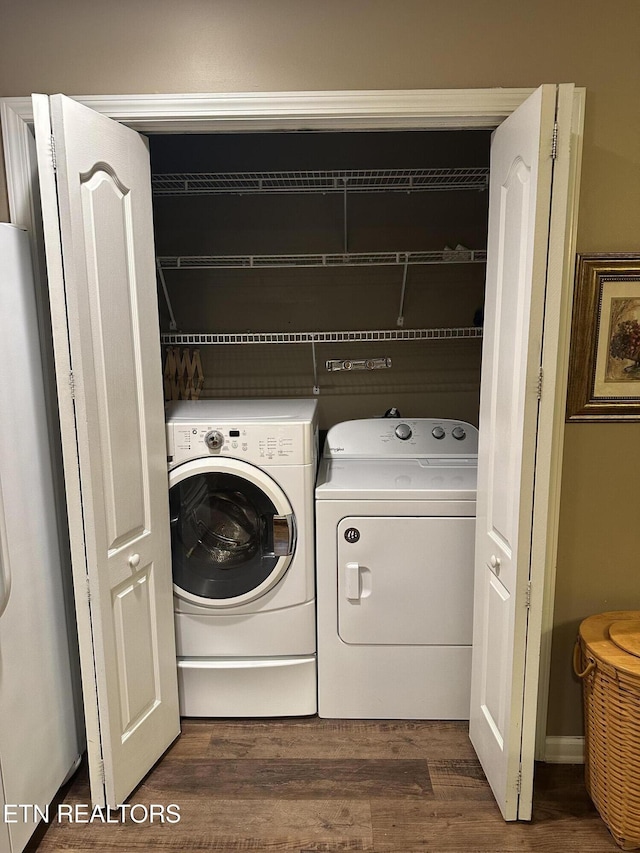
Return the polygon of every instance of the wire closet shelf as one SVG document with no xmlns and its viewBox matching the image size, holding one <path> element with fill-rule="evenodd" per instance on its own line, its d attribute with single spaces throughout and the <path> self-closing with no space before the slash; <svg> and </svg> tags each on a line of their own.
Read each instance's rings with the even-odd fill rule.
<svg viewBox="0 0 640 853">
<path fill-rule="evenodd" d="M 408 267 L 413 265 L 486 263 L 486 251 L 458 246 L 435 251 L 406 251 L 364 253 L 348 252 L 346 195 L 351 192 L 363 193 L 468 190 L 487 190 L 490 169 L 485 167 L 459 168 L 291 171 L 155 174 L 151 180 L 155 196 L 275 193 L 342 193 L 344 197 L 344 251 L 337 253 L 310 253 L 298 254 L 162 256 L 156 258 L 157 271 L 170 315 L 170 332 L 161 335 L 163 345 L 317 343 L 444 340 L 481 338 L 483 330 L 475 327 L 350 331 L 234 333 L 179 333 L 173 312 L 164 273 L 168 270 L 203 270 L 311 268 L 332 268 L 350 266 L 399 266 L 404 268 L 398 326 L 404 323 L 403 309 Z"/>
<path fill-rule="evenodd" d="M 215 344 L 310 344 L 353 342 L 404 341 L 468 339 L 477 339 L 482 337 L 482 327 L 459 327 L 454 328 L 373 330 L 359 331 L 324 331 L 278 332 L 212 333 L 186 333 L 170 332 L 161 334 L 162 345 L 183 345 L 187 346 Z"/>
<path fill-rule="evenodd" d="M 285 268 L 310 268 L 356 266 L 377 266 L 420 265 L 458 263 L 486 263 L 486 250 L 464 250 L 446 249 L 437 251 L 413 252 L 339 253 L 316 253 L 272 255 L 228 255 L 206 256 L 164 256 L 156 258 L 158 267 L 163 270 Z"/>
<path fill-rule="evenodd" d="M 455 168 L 399 169 L 313 171 L 230 172 L 226 173 L 157 173 L 152 178 L 153 194 L 158 196 L 275 193 L 333 193 L 356 192 L 360 193 L 471 190 L 483 191 L 488 187 L 489 169 L 485 167 Z"/>
</svg>

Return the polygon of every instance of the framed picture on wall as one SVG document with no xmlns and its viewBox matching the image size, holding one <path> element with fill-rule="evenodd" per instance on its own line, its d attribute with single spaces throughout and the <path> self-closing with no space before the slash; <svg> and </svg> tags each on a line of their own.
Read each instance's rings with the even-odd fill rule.
<svg viewBox="0 0 640 853">
<path fill-rule="evenodd" d="M 593 254 L 578 256 L 574 298 L 566 416 L 568 422 L 593 421 L 625 421 L 640 420 L 640 254 Z"/>
</svg>

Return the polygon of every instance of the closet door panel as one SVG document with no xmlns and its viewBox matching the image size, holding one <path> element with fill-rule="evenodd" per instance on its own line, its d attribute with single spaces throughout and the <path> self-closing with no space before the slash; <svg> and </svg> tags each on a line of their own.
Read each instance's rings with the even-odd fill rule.
<svg viewBox="0 0 640 853">
<path fill-rule="evenodd" d="M 158 328 L 148 149 L 140 135 L 60 94 L 49 99 L 35 95 L 34 105 L 63 446 L 93 803 L 114 806 L 121 804 L 179 732 L 176 660 L 175 656 L 163 396 Z"/>
<path fill-rule="evenodd" d="M 551 312 L 546 313 L 549 299 L 562 285 L 561 268 L 551 265 L 549 253 L 553 200 L 567 197 L 566 178 L 557 177 L 552 150 L 555 120 L 572 122 L 569 114 L 556 107 L 557 103 L 571 106 L 573 86 L 542 85 L 496 130 L 492 145 L 486 291 L 479 429 L 474 621 L 470 736 L 505 819 L 531 819 L 536 711 L 545 565 L 539 556 L 545 552 L 548 519 L 544 491 L 539 484 L 547 481 L 551 461 L 549 452 L 541 451 L 539 431 L 548 427 L 548 416 L 541 422 L 539 382 L 544 344 L 551 347 L 557 332 Z M 569 158 L 568 148 L 557 155 Z"/>
</svg>

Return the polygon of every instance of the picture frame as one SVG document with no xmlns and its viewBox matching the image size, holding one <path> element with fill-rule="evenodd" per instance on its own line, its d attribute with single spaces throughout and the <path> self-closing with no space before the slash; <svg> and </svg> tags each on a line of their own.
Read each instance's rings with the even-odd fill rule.
<svg viewBox="0 0 640 853">
<path fill-rule="evenodd" d="M 569 365 L 566 422 L 640 421 L 640 255 L 627 253 L 577 255 Z"/>
</svg>

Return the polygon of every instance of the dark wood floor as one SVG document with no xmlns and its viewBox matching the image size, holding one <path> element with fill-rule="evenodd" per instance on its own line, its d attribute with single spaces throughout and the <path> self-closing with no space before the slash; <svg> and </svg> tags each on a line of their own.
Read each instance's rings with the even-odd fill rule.
<svg viewBox="0 0 640 853">
<path fill-rule="evenodd" d="M 378 853 L 513 853 L 522 851 L 600 853 L 618 849 L 587 796 L 581 766 L 545 765 L 537 766 L 533 822 L 504 824 L 469 741 L 465 723 L 397 721 L 333 721 L 310 718 L 290 720 L 184 720 L 183 734 L 130 798 L 131 804 L 180 805 L 180 823 L 175 823 L 83 824 L 52 821 L 27 849 L 31 851 L 194 851 L 289 851 L 293 853 L 348 851 L 374 851 Z M 82 768 L 61 796 L 64 804 L 90 803 L 86 770 Z"/>
</svg>

